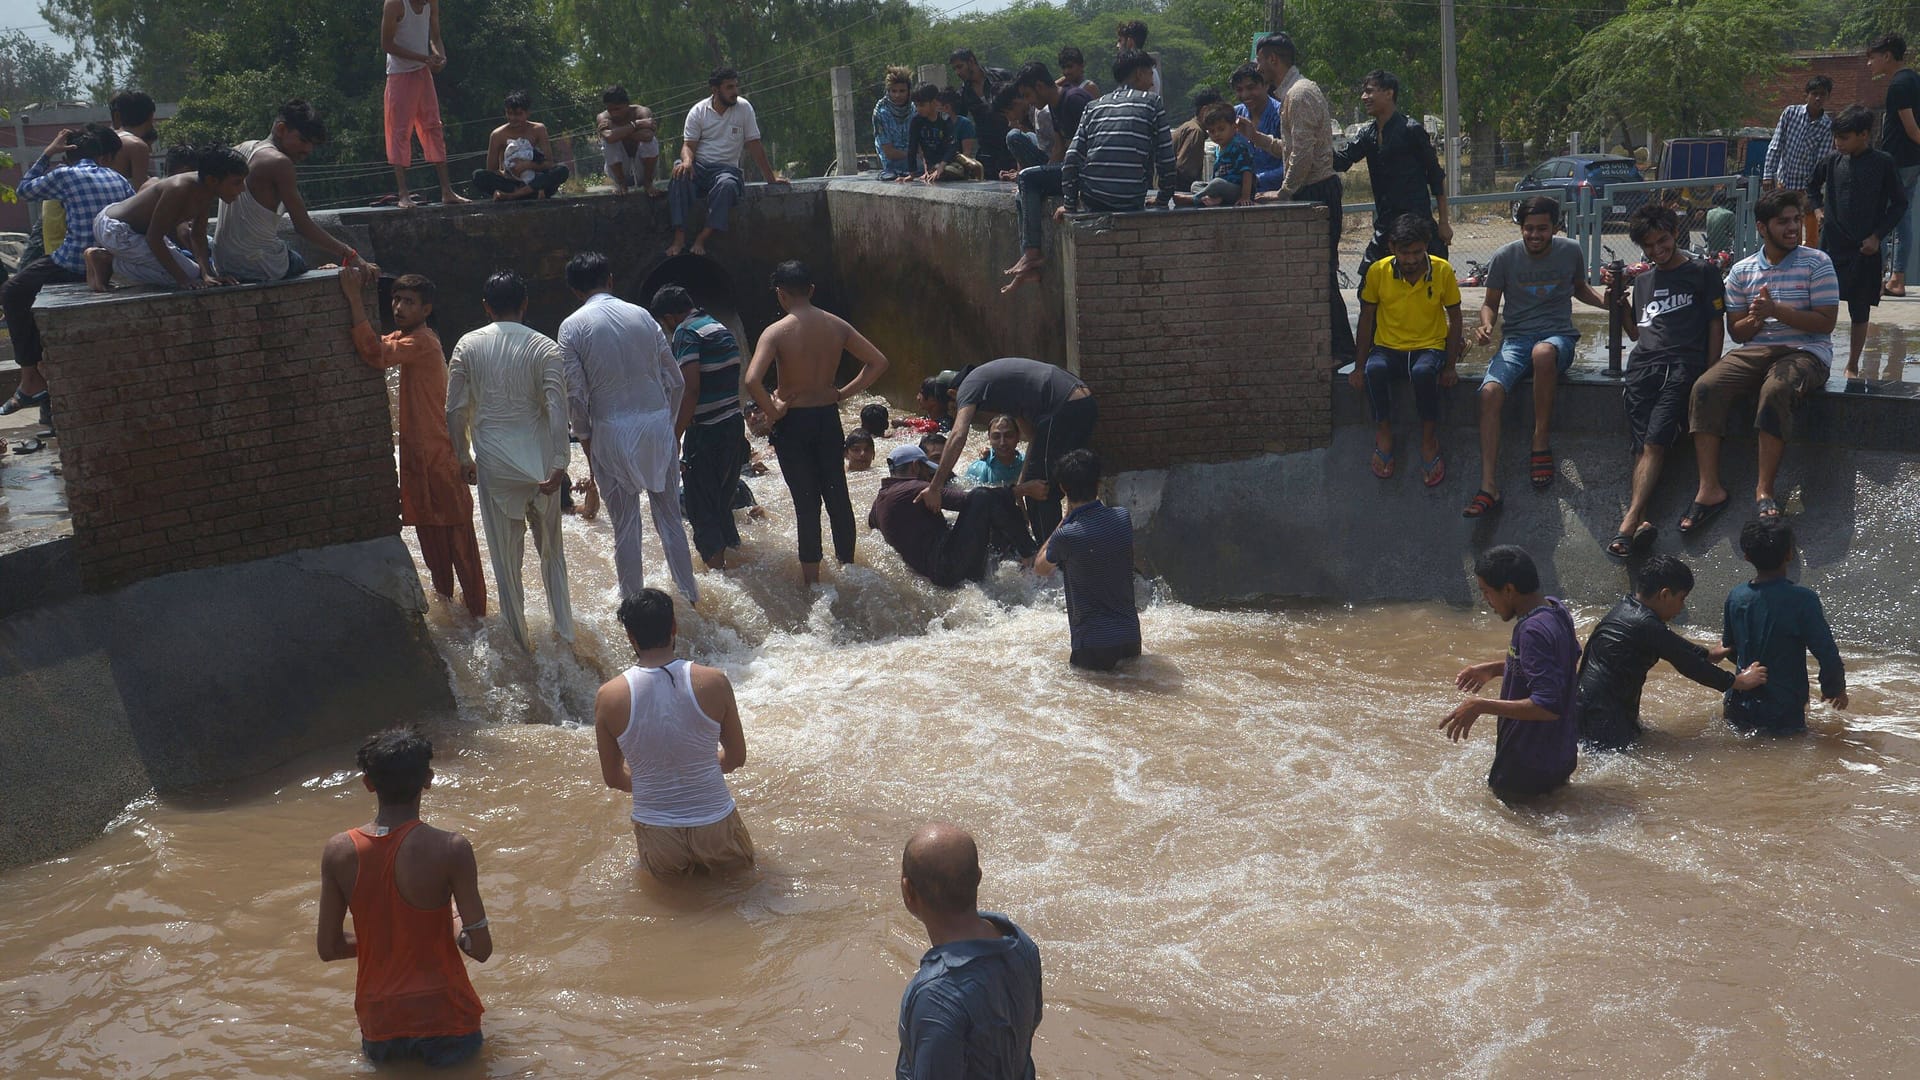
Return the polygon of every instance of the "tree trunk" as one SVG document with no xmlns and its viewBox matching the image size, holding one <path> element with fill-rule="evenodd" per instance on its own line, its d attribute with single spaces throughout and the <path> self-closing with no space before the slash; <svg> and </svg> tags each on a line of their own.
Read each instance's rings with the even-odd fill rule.
<svg viewBox="0 0 1920 1080">
<path fill-rule="evenodd" d="M 1466 192 L 1480 193 L 1494 190 L 1497 184 L 1496 171 L 1499 151 L 1497 125 L 1487 118 L 1473 120 L 1467 125 L 1472 147 L 1472 160 Z"/>
</svg>

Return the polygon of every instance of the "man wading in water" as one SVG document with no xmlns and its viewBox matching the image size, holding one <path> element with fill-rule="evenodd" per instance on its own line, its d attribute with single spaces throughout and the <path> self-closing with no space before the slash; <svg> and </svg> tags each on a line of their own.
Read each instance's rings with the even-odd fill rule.
<svg viewBox="0 0 1920 1080">
<path fill-rule="evenodd" d="M 866 389 L 887 369 L 887 358 L 846 321 L 811 305 L 814 288 L 808 269 L 792 259 L 779 265 L 771 277 L 776 296 L 786 315 L 761 334 L 745 379 L 746 389 L 772 426 L 771 439 L 793 501 L 803 582 L 817 584 L 823 554 L 819 522 L 823 503 L 832 528 L 836 558 L 843 564 L 854 561 L 855 523 L 842 464 L 844 437 L 838 403 Z M 836 389 L 834 380 L 843 352 L 851 355 L 863 366 L 851 382 Z M 770 393 L 764 384 L 771 367 L 778 383 L 778 393 Z"/>
<path fill-rule="evenodd" d="M 364 786 L 379 797 L 374 822 L 333 836 L 324 848 L 316 946 L 321 960 L 357 959 L 355 1002 L 366 1056 L 375 1063 L 416 1057 L 432 1066 L 454 1065 L 477 1054 L 483 1042 L 479 1019 L 484 1010 L 468 978 L 460 952 L 484 964 L 494 949 L 479 891 L 476 858 L 467 837 L 425 825 L 419 818 L 419 797 L 432 784 L 432 743 L 414 730 L 392 729 L 369 738 L 356 755 Z M 355 930 L 346 931 L 343 919 L 350 910 Z"/>
</svg>

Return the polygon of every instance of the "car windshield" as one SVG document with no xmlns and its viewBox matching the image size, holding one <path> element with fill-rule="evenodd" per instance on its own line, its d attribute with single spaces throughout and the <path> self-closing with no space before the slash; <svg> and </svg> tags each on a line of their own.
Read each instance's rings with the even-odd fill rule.
<svg viewBox="0 0 1920 1080">
<path fill-rule="evenodd" d="M 1631 162 L 1623 161 L 1595 162 L 1591 167 L 1593 175 L 1599 179 L 1606 181 L 1627 182 L 1636 182 L 1642 179 L 1637 169 Z"/>
</svg>

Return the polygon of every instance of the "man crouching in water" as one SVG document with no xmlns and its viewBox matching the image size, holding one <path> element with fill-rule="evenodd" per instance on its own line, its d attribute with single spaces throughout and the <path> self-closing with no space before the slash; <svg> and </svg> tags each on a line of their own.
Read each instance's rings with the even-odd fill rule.
<svg viewBox="0 0 1920 1080">
<path fill-rule="evenodd" d="M 466 837 L 422 824 L 419 815 L 420 796 L 432 783 L 432 743 L 413 729 L 392 729 L 369 738 L 357 752 L 364 786 L 379 797 L 374 822 L 331 837 L 323 851 L 317 942 L 321 960 L 358 959 L 355 1002 L 365 1056 L 374 1063 L 415 1058 L 434 1066 L 453 1065 L 472 1057 L 481 1049 L 480 1016 L 484 1010 L 468 978 L 460 952 L 485 963 L 494 949 L 478 887 L 475 854 Z M 343 917 L 351 911 L 354 929 L 346 931 Z"/>
</svg>

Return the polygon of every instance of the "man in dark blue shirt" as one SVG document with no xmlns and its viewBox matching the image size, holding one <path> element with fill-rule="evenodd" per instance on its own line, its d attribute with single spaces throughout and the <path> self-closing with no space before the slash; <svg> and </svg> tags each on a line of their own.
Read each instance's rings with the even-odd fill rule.
<svg viewBox="0 0 1920 1080">
<path fill-rule="evenodd" d="M 1819 662 L 1821 697 L 1840 711 L 1848 707 L 1844 667 L 1818 597 L 1811 589 L 1788 580 L 1785 572 L 1795 552 L 1791 529 L 1778 518 L 1750 520 L 1740 531 L 1741 553 L 1758 571 L 1753 581 L 1736 586 L 1725 601 L 1723 642 L 1739 666 L 1760 663 L 1769 673 L 1767 684 L 1751 690 L 1729 690 L 1725 697 L 1725 717 L 1735 729 L 1775 735 L 1796 735 L 1805 731 L 1805 713 L 1809 695 L 1805 657 L 1810 651 Z"/>
<path fill-rule="evenodd" d="M 1127 509 L 1107 506 L 1097 498 L 1102 463 L 1090 449 L 1077 449 L 1061 457 L 1055 464 L 1054 480 L 1066 494 L 1067 514 L 1035 559 L 1034 570 L 1045 577 L 1057 566 L 1063 570 L 1069 621 L 1072 666 L 1093 670 L 1112 670 L 1121 660 L 1141 655 L 1141 630 L 1135 602 L 1133 579 L 1133 532 Z"/>
<path fill-rule="evenodd" d="M 1036 944 L 1004 915 L 978 911 L 977 896 L 981 875 L 976 844 L 968 833 L 952 824 L 934 823 L 924 827 L 905 845 L 900 889 L 905 907 L 925 928 L 931 945 L 903 996 L 900 1011 L 896 1080 L 1032 1080 L 1036 1075 L 1030 1046 L 1043 1012 L 1041 959 Z"/>
</svg>

